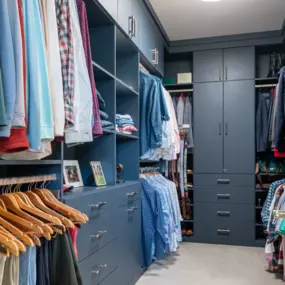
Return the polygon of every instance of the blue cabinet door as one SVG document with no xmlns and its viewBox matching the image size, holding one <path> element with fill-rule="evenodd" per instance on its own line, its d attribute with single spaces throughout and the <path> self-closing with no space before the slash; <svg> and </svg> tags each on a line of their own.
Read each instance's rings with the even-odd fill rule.
<svg viewBox="0 0 285 285">
<path fill-rule="evenodd" d="M 131 36 L 130 32 L 131 26 L 130 21 L 130 17 L 132 17 L 132 11 L 131 6 L 132 8 L 131 2 L 133 1 L 129 0 L 118 0 L 118 22 L 119 24 L 126 33 L 130 36 Z"/>
<path fill-rule="evenodd" d="M 143 24 L 144 22 L 143 17 L 144 19 L 142 4 L 137 0 L 132 0 L 131 3 L 131 7 L 132 15 L 134 18 L 135 23 L 134 32 L 132 39 L 137 46 L 139 49 L 140 47 L 141 40 L 140 42 L 141 33 L 143 32 Z"/>
<path fill-rule="evenodd" d="M 156 67 L 159 72 L 163 75 L 164 75 L 164 42 L 161 34 L 160 31 L 156 25 L 154 28 L 156 33 L 155 34 L 155 38 L 157 53 L 158 51 L 157 58 L 158 56 L 157 61 Z"/>
<path fill-rule="evenodd" d="M 116 20 L 117 20 L 118 4 L 118 0 L 98 0 L 101 4 L 112 17 Z"/>
</svg>

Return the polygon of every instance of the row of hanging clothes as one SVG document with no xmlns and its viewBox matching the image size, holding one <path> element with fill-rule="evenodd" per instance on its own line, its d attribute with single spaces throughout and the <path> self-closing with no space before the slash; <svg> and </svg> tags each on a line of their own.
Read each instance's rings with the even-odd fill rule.
<svg viewBox="0 0 285 285">
<path fill-rule="evenodd" d="M 285 93 L 284 89 L 285 79 L 285 66 L 279 72 L 279 76 L 278 83 L 274 89 L 274 85 L 270 86 L 260 86 L 260 90 L 258 94 L 258 101 L 256 113 L 256 152 L 264 152 L 268 150 L 274 151 L 275 157 L 285 157 L 285 101 L 284 97 Z"/>
<path fill-rule="evenodd" d="M 284 281 L 285 281 L 284 261 L 283 256 L 285 248 L 285 191 L 284 193 L 285 185 L 285 179 L 281 179 L 272 183 L 270 186 L 267 197 L 262 210 L 261 215 L 262 222 L 264 226 L 266 235 L 265 256 L 266 257 L 265 268 L 267 271 L 274 272 L 282 272 Z"/>
<path fill-rule="evenodd" d="M 0 285 L 81 285 L 82 282 L 77 261 L 76 248 L 76 234 L 79 225 L 87 223 L 88 217 L 75 209 L 64 204 L 58 200 L 50 190 L 48 190 L 43 182 L 40 188 L 35 181 L 49 181 L 50 175 L 49 176 L 0 179 L 0 185 L 5 185 L 2 189 L 0 199 Z M 26 186 L 28 182 L 29 184 L 25 189 L 22 185 Z"/>
<path fill-rule="evenodd" d="M 143 258 L 144 264 L 147 268 L 155 259 L 161 259 L 165 258 L 165 255 L 176 251 L 182 239 L 181 232 L 181 224 L 182 218 L 180 208 L 178 201 L 177 189 L 175 183 L 169 180 L 157 171 L 159 168 L 146 167 L 140 169 L 140 178 L 142 190 L 141 196 L 142 198 L 142 210 L 143 242 Z"/>
</svg>

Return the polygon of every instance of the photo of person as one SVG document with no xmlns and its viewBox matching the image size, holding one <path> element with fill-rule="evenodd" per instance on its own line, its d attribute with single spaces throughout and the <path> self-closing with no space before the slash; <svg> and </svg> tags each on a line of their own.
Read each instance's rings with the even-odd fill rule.
<svg viewBox="0 0 285 285">
<path fill-rule="evenodd" d="M 106 182 L 102 167 L 100 162 L 98 162 L 92 161 L 94 162 L 90 162 L 90 163 L 92 170 L 94 178 L 97 187 L 98 186 L 102 186 L 106 185 Z"/>
<path fill-rule="evenodd" d="M 71 186 L 78 187 L 83 186 L 83 182 L 79 165 L 78 161 L 70 161 L 66 160 L 63 164 L 63 170 L 64 180 L 66 185 Z"/>
</svg>

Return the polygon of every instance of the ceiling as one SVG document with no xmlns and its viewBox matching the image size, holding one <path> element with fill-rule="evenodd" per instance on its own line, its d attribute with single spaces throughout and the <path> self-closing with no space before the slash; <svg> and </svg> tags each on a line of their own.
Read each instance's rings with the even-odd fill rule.
<svg viewBox="0 0 285 285">
<path fill-rule="evenodd" d="M 285 16 L 285 0 L 222 0 L 219 2 L 203 2 L 200 0 L 149 0 L 165 31 L 171 41 L 179 40 L 221 36 L 280 30 L 282 26 Z"/>
</svg>

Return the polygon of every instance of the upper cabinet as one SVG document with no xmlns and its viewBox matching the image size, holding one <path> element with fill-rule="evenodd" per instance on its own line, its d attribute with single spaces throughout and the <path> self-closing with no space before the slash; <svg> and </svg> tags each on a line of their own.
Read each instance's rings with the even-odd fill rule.
<svg viewBox="0 0 285 285">
<path fill-rule="evenodd" d="M 98 0 L 100 3 L 112 17 L 113 18 L 116 20 L 118 19 L 118 0 Z"/>
<path fill-rule="evenodd" d="M 207 51 L 200 51 L 194 52 L 193 60 L 194 74 L 194 81 L 197 82 L 205 82 L 218 81 L 222 81 L 223 61 L 223 51 L 221 50 L 209 50 Z"/>
<path fill-rule="evenodd" d="M 224 81 L 231 80 L 255 79 L 255 51 L 254 47 L 242 47 L 240 48 L 232 48 L 224 50 Z"/>
<path fill-rule="evenodd" d="M 139 49 L 144 56 L 150 61 L 159 72 L 163 75 L 164 71 L 164 41 L 160 31 L 148 10 L 146 6 L 142 0 L 98 0 L 104 7 L 117 22 L 119 25 L 132 40 Z"/>
<path fill-rule="evenodd" d="M 228 81 L 234 80 L 255 79 L 255 54 L 254 47 L 242 47 L 240 48 L 234 48 L 204 51 L 194 52 L 194 82 Z"/>
</svg>

